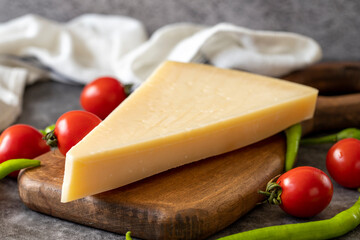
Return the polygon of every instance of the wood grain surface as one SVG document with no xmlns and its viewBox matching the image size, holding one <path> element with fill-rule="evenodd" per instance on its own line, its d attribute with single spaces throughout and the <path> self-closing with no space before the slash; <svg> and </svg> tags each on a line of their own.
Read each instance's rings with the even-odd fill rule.
<svg viewBox="0 0 360 240">
<path fill-rule="evenodd" d="M 124 187 L 93 196 L 88 197 L 68 203 L 60 203 L 61 188 L 64 170 L 64 157 L 57 151 L 50 152 L 37 158 L 42 162 L 41 167 L 26 170 L 21 172 L 18 179 L 20 196 L 23 202 L 32 210 L 93 227 L 123 234 L 130 229 L 133 236 L 145 239 L 202 239 L 224 228 L 252 209 L 263 198 L 256 191 L 264 188 L 268 180 L 282 172 L 284 163 L 285 142 L 283 134 L 279 134 L 260 142 L 239 150 L 186 165 L 151 177 Z"/>
</svg>

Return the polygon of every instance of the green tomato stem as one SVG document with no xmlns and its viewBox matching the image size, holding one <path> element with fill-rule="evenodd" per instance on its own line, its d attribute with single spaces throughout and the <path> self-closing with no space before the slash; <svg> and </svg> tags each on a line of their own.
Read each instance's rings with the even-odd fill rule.
<svg viewBox="0 0 360 240">
<path fill-rule="evenodd" d="M 8 160 L 0 164 L 0 179 L 1 179 L 5 177 L 12 172 L 23 169 L 24 168 L 40 166 L 40 162 L 39 160 L 25 159 L 10 159 L 12 160 Z"/>
<path fill-rule="evenodd" d="M 279 205 L 282 203 L 281 198 L 282 191 L 282 187 L 275 181 L 281 175 L 277 175 L 268 182 L 265 191 L 258 191 L 259 194 L 262 194 L 266 196 L 266 199 L 262 202 L 260 204 L 268 202 L 267 203 L 274 205 Z"/>
<path fill-rule="evenodd" d="M 54 133 L 54 130 L 53 130 L 49 132 L 42 138 L 46 141 L 46 144 L 51 147 L 57 147 L 58 140 L 57 139 Z"/>
<path fill-rule="evenodd" d="M 126 96 L 129 96 L 132 92 L 132 90 L 133 84 L 125 84 L 123 85 Z"/>
<path fill-rule="evenodd" d="M 54 124 L 47 126 L 45 129 L 41 129 L 39 130 L 44 136 L 55 129 L 55 124 Z"/>
</svg>

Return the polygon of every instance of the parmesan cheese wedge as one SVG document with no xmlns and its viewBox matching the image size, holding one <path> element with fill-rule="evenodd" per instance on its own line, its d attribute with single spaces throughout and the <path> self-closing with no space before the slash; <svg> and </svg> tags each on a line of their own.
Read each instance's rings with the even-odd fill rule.
<svg viewBox="0 0 360 240">
<path fill-rule="evenodd" d="M 101 123 L 67 153 L 61 201 L 67 202 L 120 187 L 169 169 L 234 150 L 259 141 L 279 132 L 294 124 L 313 116 L 318 91 L 313 88 L 281 80 L 233 70 L 227 70 L 199 64 L 171 62 L 164 62 L 147 81 L 132 94 Z"/>
</svg>

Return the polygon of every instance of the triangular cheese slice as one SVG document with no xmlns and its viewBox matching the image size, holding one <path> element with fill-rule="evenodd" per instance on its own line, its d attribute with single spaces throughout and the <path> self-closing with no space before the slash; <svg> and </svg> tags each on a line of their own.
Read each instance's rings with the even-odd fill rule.
<svg viewBox="0 0 360 240">
<path fill-rule="evenodd" d="M 317 95 L 317 90 L 309 87 L 276 79 L 238 71 L 221 69 L 206 65 L 171 62 L 164 62 L 150 78 L 117 108 L 97 127 L 67 153 L 61 202 L 66 202 L 109 190 L 122 186 L 172 168 L 237 149 L 261 140 L 281 131 L 294 124 L 313 116 Z"/>
</svg>

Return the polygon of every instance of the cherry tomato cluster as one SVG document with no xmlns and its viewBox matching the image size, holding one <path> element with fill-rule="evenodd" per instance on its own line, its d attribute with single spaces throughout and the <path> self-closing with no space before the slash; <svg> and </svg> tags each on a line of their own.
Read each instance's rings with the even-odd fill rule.
<svg viewBox="0 0 360 240">
<path fill-rule="evenodd" d="M 64 114 L 57 120 L 54 131 L 52 136 L 49 136 L 51 142 L 54 137 L 56 138 L 57 146 L 62 154 L 66 155 L 69 149 L 76 144 L 101 122 L 101 119 L 106 118 L 126 97 L 126 93 L 124 87 L 117 79 L 110 77 L 102 77 L 96 79 L 84 87 L 80 96 L 80 103 L 85 111 L 71 111 Z"/>
<path fill-rule="evenodd" d="M 85 111 L 71 111 L 64 114 L 57 120 L 53 134 L 47 137 L 51 145 L 54 137 L 56 140 L 57 146 L 62 154 L 66 155 L 70 148 L 76 144 L 101 122 L 101 119 L 105 118 L 127 97 L 123 86 L 117 79 L 109 77 L 102 77 L 96 79 L 84 87 L 80 96 L 80 102 Z"/>
<path fill-rule="evenodd" d="M 14 125 L 6 129 L 0 136 L 0 163 L 10 159 L 25 158 L 32 159 L 51 150 L 50 146 L 54 147 L 57 146 L 62 154 L 66 155 L 67 152 L 94 128 L 116 108 L 126 97 L 125 90 L 123 86 L 117 79 L 109 77 L 100 77 L 84 87 L 80 97 L 80 102 L 85 111 L 70 111 L 60 116 L 55 125 L 54 130 L 44 135 L 38 130 L 29 125 L 21 124 Z M 17 177 L 18 171 L 9 174 L 13 177 Z"/>
<path fill-rule="evenodd" d="M 32 159 L 51 150 L 49 146 L 58 146 L 61 153 L 65 155 L 68 150 L 77 143 L 95 127 L 101 122 L 101 119 L 92 113 L 84 111 L 69 111 L 61 116 L 56 122 L 54 130 L 48 133 L 44 136 L 40 131 L 31 126 L 23 124 L 19 124 L 11 126 L 2 133 L 0 137 L 0 163 L 12 159 L 16 159 L 23 158 Z M 56 140 L 57 145 L 46 144 L 50 137 L 52 141 Z M 17 177 L 19 171 L 11 173 L 8 175 L 12 177 Z"/>
</svg>

